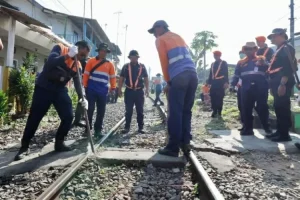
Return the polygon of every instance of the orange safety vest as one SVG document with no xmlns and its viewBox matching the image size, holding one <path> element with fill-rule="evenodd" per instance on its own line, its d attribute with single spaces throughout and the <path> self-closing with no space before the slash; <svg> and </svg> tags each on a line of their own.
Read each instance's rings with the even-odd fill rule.
<svg viewBox="0 0 300 200">
<path fill-rule="evenodd" d="M 142 69 L 142 65 L 143 64 L 139 63 L 140 68 L 139 69 L 138 75 L 134 85 L 133 86 L 132 76 L 132 72 L 130 63 L 128 64 L 128 68 L 129 76 L 130 86 L 128 86 L 126 85 L 127 88 L 135 90 L 140 89 L 140 86 L 139 88 L 137 87 L 139 80 L 140 75 L 141 77 Z"/>
<path fill-rule="evenodd" d="M 276 59 L 276 57 L 279 51 L 283 48 L 285 44 L 284 44 L 276 51 L 271 60 L 271 63 L 269 65 L 269 69 L 268 67 L 267 73 L 272 74 L 277 72 L 281 70 L 283 67 L 280 67 L 276 69 L 272 70 L 271 71 L 272 66 Z"/>
<path fill-rule="evenodd" d="M 267 48 L 264 52 L 262 56 L 266 57 L 266 55 L 269 50 L 269 48 Z M 257 56 L 258 56 L 256 52 L 255 54 Z"/>
<path fill-rule="evenodd" d="M 217 74 L 218 75 L 221 68 L 221 66 L 223 62 L 222 59 L 219 65 L 215 74 L 214 73 L 214 63 L 216 62 L 213 63 L 211 68 L 212 72 L 212 79 L 221 79 L 225 77 L 223 76 L 219 76 L 218 78 Z"/>
</svg>

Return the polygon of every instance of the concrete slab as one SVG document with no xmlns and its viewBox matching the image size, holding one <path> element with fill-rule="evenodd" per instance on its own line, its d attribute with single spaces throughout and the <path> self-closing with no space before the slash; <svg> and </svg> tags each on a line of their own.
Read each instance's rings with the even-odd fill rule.
<svg viewBox="0 0 300 200">
<path fill-rule="evenodd" d="M 171 168 L 180 167 L 184 167 L 186 163 L 186 159 L 183 157 L 177 157 L 179 158 L 166 156 L 161 155 L 156 152 L 147 150 L 129 150 L 121 149 L 119 150 L 108 150 L 101 152 L 97 154 L 97 158 L 103 161 L 111 163 L 125 163 L 123 162 L 130 163 L 138 163 L 136 162 L 145 163 L 150 163 L 154 166 L 156 167 Z"/>
<path fill-rule="evenodd" d="M 211 152 L 198 152 L 198 155 L 204 159 L 208 162 L 210 163 L 210 165 L 214 167 L 219 173 L 223 173 L 229 171 L 230 171 L 235 168 L 235 166 L 233 162 L 232 162 L 230 157 L 213 153 Z"/>
<path fill-rule="evenodd" d="M 84 154 L 84 152 L 76 149 L 72 151 L 59 153 L 53 151 L 54 149 L 54 145 L 55 144 L 51 143 L 43 147 L 40 151 L 33 152 L 22 160 L 18 161 L 13 161 L 17 151 L 13 152 L 4 152 L 0 154 L 0 177 L 3 176 L 14 175 L 28 172 L 40 169 L 59 166 L 66 166 L 76 161 L 80 156 Z M 71 141 L 66 141 L 66 145 L 73 145 L 77 142 L 73 140 Z"/>
<path fill-rule="evenodd" d="M 213 145 L 217 148 L 223 149 L 228 151 L 239 152 L 244 152 L 248 150 L 255 150 L 262 151 L 270 153 L 276 153 L 280 152 L 289 153 L 299 153 L 300 151 L 295 147 L 294 142 L 300 142 L 300 135 L 292 133 L 290 134 L 293 140 L 293 141 L 289 142 L 279 143 L 273 142 L 266 138 L 265 137 L 265 132 L 259 128 L 254 130 L 255 136 L 241 136 L 238 130 L 212 130 L 208 132 L 216 135 L 220 137 L 220 138 L 207 139 L 206 141 Z"/>
</svg>

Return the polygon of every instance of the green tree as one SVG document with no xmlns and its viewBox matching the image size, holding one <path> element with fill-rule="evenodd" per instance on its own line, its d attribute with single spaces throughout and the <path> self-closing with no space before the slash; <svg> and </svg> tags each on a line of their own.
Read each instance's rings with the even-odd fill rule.
<svg viewBox="0 0 300 200">
<path fill-rule="evenodd" d="M 205 80 L 206 68 L 207 66 L 205 61 L 205 57 L 206 51 L 212 50 L 213 48 L 218 46 L 218 44 L 214 41 L 218 38 L 217 37 L 213 32 L 207 31 L 202 31 L 196 33 L 189 49 L 189 50 L 191 54 L 192 58 L 196 65 L 197 71 L 200 72 L 202 67 L 204 70 L 204 78 Z M 201 60 L 204 56 L 204 63 L 203 65 L 203 61 Z"/>
</svg>

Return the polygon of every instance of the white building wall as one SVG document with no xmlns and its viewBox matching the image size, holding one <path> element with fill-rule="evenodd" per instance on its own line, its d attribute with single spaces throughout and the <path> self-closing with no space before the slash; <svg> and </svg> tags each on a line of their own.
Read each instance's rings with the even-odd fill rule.
<svg viewBox="0 0 300 200">
<path fill-rule="evenodd" d="M 33 53 L 35 53 L 37 56 L 37 61 L 38 71 L 41 71 L 43 67 L 45 58 L 47 58 L 47 56 L 37 53 L 39 52 L 34 52 L 23 47 L 17 46 L 16 44 L 16 53 L 14 55 L 14 60 L 17 60 L 18 62 L 18 66 L 22 66 L 23 62 L 23 58 L 26 56 L 26 52 Z M 4 51 L 0 51 L 0 60 L 4 59 L 4 63 L 6 63 L 6 54 L 7 54 L 5 50 L 7 49 L 2 50 Z M 7 45 L 7 42 L 3 42 L 6 48 Z"/>
</svg>

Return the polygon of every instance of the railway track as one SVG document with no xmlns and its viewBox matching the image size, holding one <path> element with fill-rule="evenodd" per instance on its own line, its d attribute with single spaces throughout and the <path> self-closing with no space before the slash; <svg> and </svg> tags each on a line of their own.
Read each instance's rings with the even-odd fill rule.
<svg viewBox="0 0 300 200">
<path fill-rule="evenodd" d="M 213 200 L 223 200 L 223 197 L 207 174 L 205 170 L 200 163 L 193 152 L 190 152 L 188 160 L 190 161 L 191 169 L 193 173 L 193 177 L 197 183 L 198 197 L 202 200 L 202 199 Z M 37 199 L 40 200 L 45 200 L 60 199 L 60 195 L 66 187 L 72 180 L 75 176 L 79 170 L 86 166 L 89 161 L 89 157 L 93 154 L 89 150 L 86 154 L 81 157 L 64 173 L 40 195 Z M 110 139 L 110 138 L 118 129 L 124 122 L 126 118 L 122 118 L 99 142 L 95 144 L 95 149 L 99 150 L 99 149 L 104 143 Z M 161 118 L 165 121 L 166 117 L 166 113 L 163 107 L 159 105 L 158 110 Z M 126 147 L 131 148 L 127 145 L 123 145 L 122 143 L 121 147 Z M 151 101 L 154 100 L 150 97 Z M 117 198 L 110 198 L 113 199 L 119 199 Z M 141 146 L 138 143 L 137 146 Z"/>
</svg>

